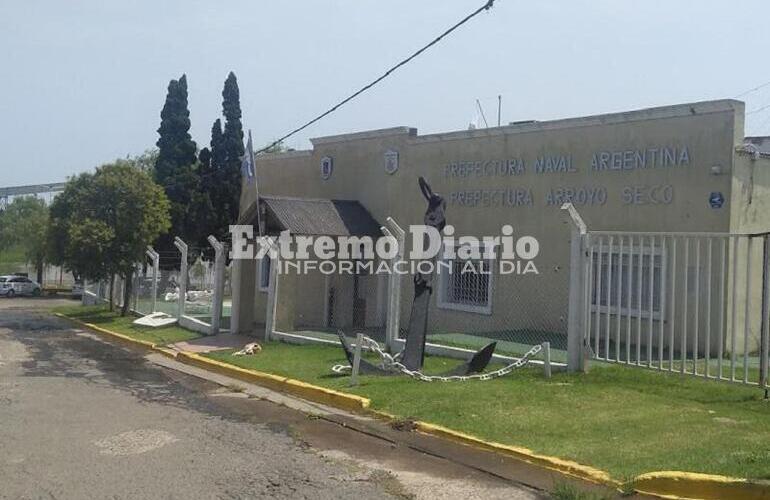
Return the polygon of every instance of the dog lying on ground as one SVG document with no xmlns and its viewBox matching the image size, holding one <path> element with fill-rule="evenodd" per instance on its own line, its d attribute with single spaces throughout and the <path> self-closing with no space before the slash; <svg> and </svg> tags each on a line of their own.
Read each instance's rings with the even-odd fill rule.
<svg viewBox="0 0 770 500">
<path fill-rule="evenodd" d="M 261 346 L 257 342 L 253 343 L 246 344 L 240 351 L 233 353 L 233 356 L 252 355 L 256 354 L 262 350 Z"/>
</svg>

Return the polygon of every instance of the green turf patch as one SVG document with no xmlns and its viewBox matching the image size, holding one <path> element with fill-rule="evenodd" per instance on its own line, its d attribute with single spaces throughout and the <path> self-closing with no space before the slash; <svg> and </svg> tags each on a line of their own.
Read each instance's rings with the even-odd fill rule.
<svg viewBox="0 0 770 500">
<path fill-rule="evenodd" d="M 100 305 L 96 306 L 70 306 L 54 308 L 53 311 L 75 319 L 102 327 L 118 333 L 124 334 L 138 340 L 147 341 L 162 345 L 199 338 L 201 334 L 175 326 L 169 326 L 158 328 L 134 325 L 133 321 L 138 317 L 131 315 L 122 318 L 118 311 L 110 312 L 107 306 Z"/>
<path fill-rule="evenodd" d="M 213 353 L 208 357 L 239 366 L 290 377 L 326 387 L 371 398 L 373 408 L 405 418 L 414 418 L 442 425 L 501 443 L 526 446 L 538 452 L 569 459 L 605 470 L 622 481 L 644 472 L 663 470 L 681 470 L 755 478 L 770 478 L 770 404 L 759 389 L 621 366 L 605 365 L 586 374 L 574 375 L 558 373 L 550 380 L 544 379 L 541 367 L 530 366 L 501 379 L 460 383 L 425 383 L 402 377 L 361 377 L 359 386 L 349 387 L 349 376 L 339 376 L 331 372 L 331 365 L 345 362 L 341 349 L 323 346 L 297 346 L 271 342 L 256 356 L 233 357 L 230 350 Z M 424 372 L 433 373 L 442 372 L 456 365 L 458 361 L 428 356 Z"/>
</svg>

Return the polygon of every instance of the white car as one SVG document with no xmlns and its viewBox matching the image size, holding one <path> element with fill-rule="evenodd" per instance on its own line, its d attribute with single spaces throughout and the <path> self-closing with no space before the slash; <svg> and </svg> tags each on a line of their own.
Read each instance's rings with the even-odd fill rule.
<svg viewBox="0 0 770 500">
<path fill-rule="evenodd" d="M 11 275 L 9 276 L 0 276 L 0 296 L 5 296 L 11 298 L 17 295 L 25 295 L 38 296 L 41 294 L 42 290 L 41 286 L 36 282 L 24 276 Z"/>
</svg>

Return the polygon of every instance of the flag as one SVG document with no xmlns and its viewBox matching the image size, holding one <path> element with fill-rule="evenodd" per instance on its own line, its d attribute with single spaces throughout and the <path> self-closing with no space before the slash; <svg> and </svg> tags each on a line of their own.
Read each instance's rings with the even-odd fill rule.
<svg viewBox="0 0 770 500">
<path fill-rule="evenodd" d="M 248 139 L 246 149 L 246 153 L 243 158 L 242 165 L 242 174 L 250 178 L 254 177 L 255 173 L 254 160 L 253 149 L 251 136 L 251 132 L 249 131 Z"/>
</svg>

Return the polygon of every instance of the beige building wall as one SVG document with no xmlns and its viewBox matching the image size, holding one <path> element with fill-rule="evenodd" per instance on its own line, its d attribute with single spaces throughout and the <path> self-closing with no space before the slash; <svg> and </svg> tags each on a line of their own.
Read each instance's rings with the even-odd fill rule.
<svg viewBox="0 0 770 500">
<path fill-rule="evenodd" d="M 359 200 L 380 223 L 390 215 L 403 227 L 421 223 L 426 204 L 416 182 L 423 175 L 434 190 L 446 197 L 448 222 L 456 227 L 455 235 L 499 235 L 503 224 L 514 226 L 514 236 L 533 235 L 540 243 L 540 253 L 534 262 L 540 274 L 493 277 L 491 315 L 438 308 L 435 292 L 430 317 L 431 332 L 489 332 L 516 329 L 566 332 L 567 286 L 569 279 L 569 226 L 559 208 L 564 201 L 572 201 L 591 230 L 728 232 L 762 225 L 766 218 L 759 206 L 770 202 L 770 183 L 764 183 L 768 170 L 757 165 L 750 169 L 734 150 L 743 140 L 743 102 L 720 100 L 579 118 L 419 136 L 415 129 L 403 127 L 313 139 L 313 150 L 258 156 L 256 168 L 260 194 L 269 195 Z M 412 296 L 411 279 L 402 279 L 402 326 L 407 322 Z M 257 292 L 255 297 L 243 297 L 245 303 L 253 305 L 255 323 L 263 322 L 265 293 Z M 398 152 L 398 170 L 391 175 L 385 171 L 385 154 L 390 151 Z M 308 290 L 320 300 L 322 317 L 324 297 L 317 283 L 300 283 L 295 290 Z M 241 204 L 243 210 L 256 198 L 255 185 L 245 184 Z M 326 181 L 321 178 L 320 165 L 323 157 L 333 158 L 333 173 Z M 710 208 L 710 193 L 721 193 L 726 200 L 722 208 Z M 745 176 L 754 175 L 752 207 L 747 202 Z M 314 299 L 301 315 L 320 314 Z M 653 321 L 654 331 L 661 330 L 658 321 Z"/>
</svg>

